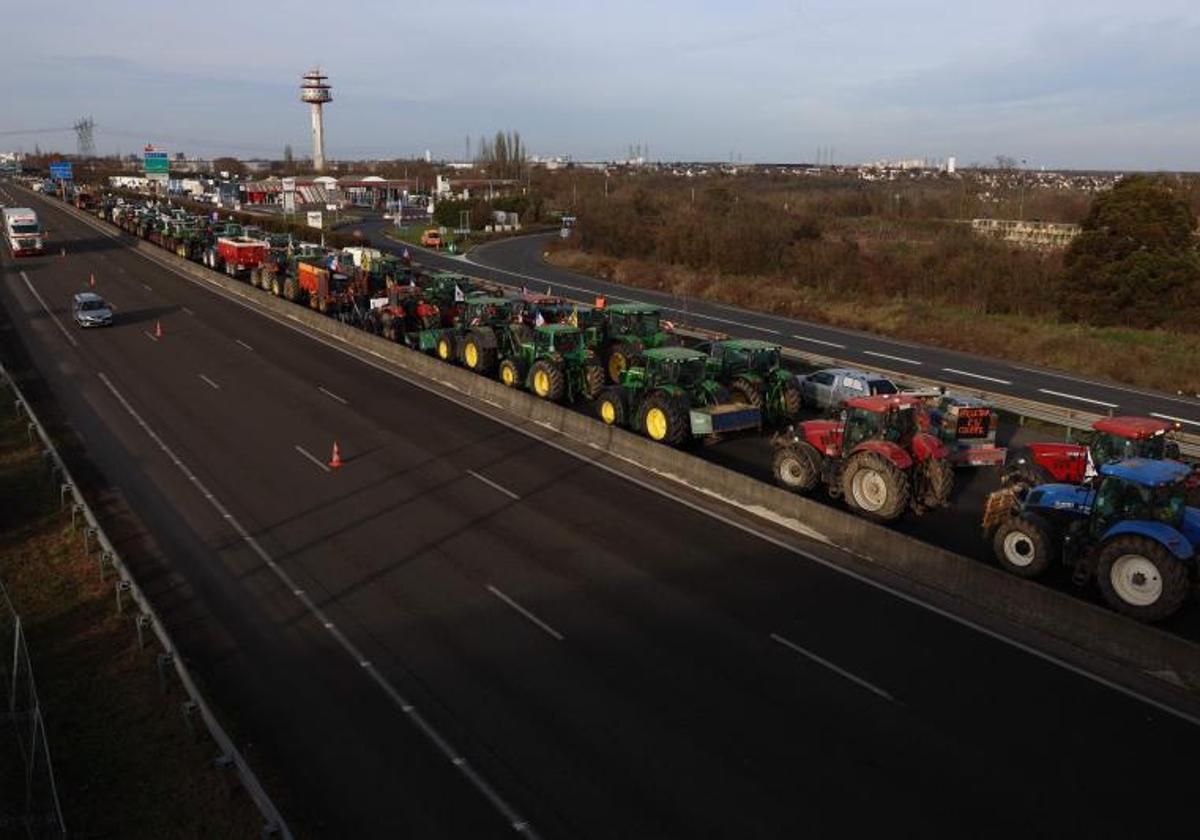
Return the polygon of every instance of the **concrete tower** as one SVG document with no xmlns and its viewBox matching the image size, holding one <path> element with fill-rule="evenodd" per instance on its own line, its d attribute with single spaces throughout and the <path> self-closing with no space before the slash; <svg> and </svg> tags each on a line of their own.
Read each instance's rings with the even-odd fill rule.
<svg viewBox="0 0 1200 840">
<path fill-rule="evenodd" d="M 301 101 L 310 103 L 313 140 L 313 160 L 314 170 L 319 173 L 324 170 L 325 157 L 324 152 L 323 119 L 322 109 L 324 104 L 332 101 L 331 87 L 327 82 L 327 76 L 321 73 L 320 68 L 314 68 L 302 77 Z"/>
</svg>

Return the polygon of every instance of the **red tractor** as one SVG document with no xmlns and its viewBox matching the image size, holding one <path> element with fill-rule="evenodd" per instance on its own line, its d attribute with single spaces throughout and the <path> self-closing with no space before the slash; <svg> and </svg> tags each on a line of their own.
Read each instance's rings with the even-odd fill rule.
<svg viewBox="0 0 1200 840">
<path fill-rule="evenodd" d="M 1096 421 L 1089 436 L 1081 443 L 1034 443 L 1011 452 L 1004 468 L 1001 482 L 1020 497 L 1031 487 L 1051 483 L 1084 484 L 1096 476 L 1099 467 L 1108 463 L 1134 458 L 1157 460 L 1180 460 L 1179 446 L 1168 434 L 1180 428 L 1178 423 L 1152 418 L 1117 416 Z"/>
<path fill-rule="evenodd" d="M 911 508 L 916 513 L 949 505 L 954 479 L 946 446 L 934 436 L 921 431 L 918 415 L 923 409 L 923 398 L 900 394 L 861 397 L 848 400 L 841 420 L 815 420 L 798 423 L 774 440 L 773 470 L 776 482 L 786 489 L 805 494 L 823 482 L 831 496 L 844 496 L 849 506 L 862 516 L 879 521 L 893 521 Z"/>
</svg>

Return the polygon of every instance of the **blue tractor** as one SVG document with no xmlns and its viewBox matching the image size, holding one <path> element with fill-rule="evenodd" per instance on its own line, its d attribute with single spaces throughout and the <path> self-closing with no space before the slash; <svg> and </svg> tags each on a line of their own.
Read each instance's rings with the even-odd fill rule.
<svg viewBox="0 0 1200 840">
<path fill-rule="evenodd" d="M 983 522 L 1001 568 L 1024 578 L 1037 578 L 1059 562 L 1073 569 L 1073 581 L 1082 585 L 1094 576 L 1107 603 L 1118 611 L 1141 621 L 1159 621 L 1173 614 L 1185 603 L 1200 574 L 1200 509 L 1186 506 L 1190 468 L 1178 462 L 1131 459 L 1102 465 L 1097 480 L 1088 485 L 1048 484 L 1035 487 L 1019 503 L 1011 490 L 1001 490 L 989 496 Z"/>
</svg>

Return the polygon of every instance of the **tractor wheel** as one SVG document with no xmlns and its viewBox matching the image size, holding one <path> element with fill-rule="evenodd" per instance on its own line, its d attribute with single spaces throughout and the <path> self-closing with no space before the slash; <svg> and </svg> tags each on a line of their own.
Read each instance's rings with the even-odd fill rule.
<svg viewBox="0 0 1200 840">
<path fill-rule="evenodd" d="M 941 458 L 930 458 L 917 467 L 921 476 L 921 488 L 920 507 L 922 512 L 949 506 L 954 486 L 954 471 L 949 462 Z"/>
<path fill-rule="evenodd" d="M 1133 535 L 1122 535 L 1111 540 L 1100 550 L 1096 574 L 1101 592 L 1110 606 L 1119 612 L 1141 621 L 1151 622 L 1163 620 L 1176 612 L 1188 597 L 1190 582 L 1187 566 L 1169 552 L 1165 546 L 1150 538 Z"/>
<path fill-rule="evenodd" d="M 435 350 L 437 357 L 445 362 L 453 362 L 456 356 L 453 338 L 450 335 L 444 334 L 437 339 Z"/>
<path fill-rule="evenodd" d="M 993 549 L 999 565 L 1006 571 L 1021 578 L 1031 579 L 1039 577 L 1057 561 L 1058 550 L 1049 526 L 1042 518 L 1035 515 L 1023 514 L 1009 519 L 999 526 L 993 538 Z"/>
<path fill-rule="evenodd" d="M 470 370 L 485 376 L 490 375 L 495 366 L 496 358 L 495 348 L 487 347 L 479 333 L 473 332 L 466 337 L 463 343 L 461 352 L 464 365 Z"/>
<path fill-rule="evenodd" d="M 582 374 L 583 397 L 588 400 L 595 400 L 604 388 L 606 382 L 604 369 L 599 363 L 592 361 L 584 362 Z"/>
<path fill-rule="evenodd" d="M 608 378 L 613 384 L 620 384 L 621 374 L 627 369 L 638 364 L 642 357 L 642 349 L 638 344 L 630 342 L 616 344 L 609 356 L 607 367 Z"/>
<path fill-rule="evenodd" d="M 596 400 L 596 409 L 598 417 L 607 425 L 626 426 L 626 413 L 624 393 L 620 387 L 609 387 L 604 390 Z"/>
<path fill-rule="evenodd" d="M 660 393 L 652 395 L 643 403 L 637 425 L 645 435 L 655 441 L 673 446 L 680 446 L 686 438 L 689 430 L 687 413 L 682 410 L 680 401 L 675 400 L 664 394 Z"/>
<path fill-rule="evenodd" d="M 864 451 L 851 455 L 842 472 L 842 492 L 851 508 L 864 517 L 883 522 L 895 520 L 907 510 L 911 493 L 909 477 L 886 458 L 874 452 Z"/>
<path fill-rule="evenodd" d="M 299 300 L 300 294 L 300 289 L 296 278 L 289 276 L 284 282 L 283 291 L 283 295 L 289 302 L 295 302 Z"/>
<path fill-rule="evenodd" d="M 733 402 L 759 408 L 763 408 L 763 391 L 760 385 L 743 377 L 737 377 L 730 383 L 730 391 Z"/>
<path fill-rule="evenodd" d="M 1002 486 L 1012 489 L 1018 499 L 1023 499 L 1027 492 L 1037 486 L 1052 482 L 1053 478 L 1046 469 L 1034 461 L 1032 453 L 1027 450 L 1019 450 L 1013 454 L 1005 465 L 1002 475 Z"/>
<path fill-rule="evenodd" d="M 782 413 L 781 419 L 788 421 L 795 419 L 800 413 L 803 405 L 802 392 L 793 376 L 789 376 L 788 381 L 783 385 L 780 399 L 781 403 L 778 407 Z"/>
<path fill-rule="evenodd" d="M 541 359 L 533 363 L 530 372 L 530 382 L 532 391 L 540 398 L 553 402 L 561 402 L 565 396 L 566 386 L 564 372 L 561 366 L 545 359 Z"/>
<path fill-rule="evenodd" d="M 499 378 L 502 384 L 511 388 L 521 388 L 523 379 L 520 368 L 517 362 L 510 358 L 506 358 L 500 362 L 499 369 Z"/>
<path fill-rule="evenodd" d="M 807 493 L 815 488 L 820 479 L 820 455 L 812 445 L 803 441 L 776 448 L 772 462 L 772 470 L 776 483 L 781 487 L 802 494 Z"/>
</svg>

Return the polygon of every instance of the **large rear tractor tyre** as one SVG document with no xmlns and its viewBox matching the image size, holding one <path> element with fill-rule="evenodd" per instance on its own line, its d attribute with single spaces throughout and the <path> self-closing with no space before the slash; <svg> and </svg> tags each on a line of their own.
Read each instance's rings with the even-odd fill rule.
<svg viewBox="0 0 1200 840">
<path fill-rule="evenodd" d="M 1001 480 L 1003 486 L 1012 490 L 1018 499 L 1022 499 L 1032 489 L 1037 486 L 1052 482 L 1053 478 L 1046 469 L 1034 461 L 1032 453 L 1027 450 L 1019 450 L 1011 454 L 1003 469 Z"/>
<path fill-rule="evenodd" d="M 522 371 L 516 361 L 506 358 L 500 362 L 499 369 L 499 378 L 502 384 L 511 388 L 520 388 L 523 383 Z"/>
<path fill-rule="evenodd" d="M 531 389 L 536 396 L 552 402 L 561 402 L 565 396 L 566 386 L 564 372 L 561 366 L 545 359 L 540 359 L 533 364 L 530 370 L 530 381 Z"/>
<path fill-rule="evenodd" d="M 638 420 L 638 428 L 652 440 L 672 446 L 679 446 L 686 440 L 689 430 L 688 414 L 683 410 L 680 402 L 662 393 L 652 395 L 643 403 Z"/>
<path fill-rule="evenodd" d="M 610 387 L 602 391 L 595 404 L 597 416 L 607 425 L 614 426 L 625 426 L 627 423 L 624 393 L 620 387 Z"/>
<path fill-rule="evenodd" d="M 435 352 L 438 358 L 445 362 L 452 363 L 456 356 L 454 342 L 453 338 L 449 335 L 442 334 L 437 340 L 435 347 Z"/>
<path fill-rule="evenodd" d="M 757 383 L 743 377 L 737 377 L 730 383 L 730 392 L 733 402 L 750 406 L 761 409 L 764 401 L 763 388 Z"/>
<path fill-rule="evenodd" d="M 851 455 L 842 472 L 842 492 L 849 506 L 860 515 L 879 522 L 889 522 L 898 518 L 908 509 L 911 493 L 909 477 L 889 460 L 875 452 L 863 451 Z"/>
<path fill-rule="evenodd" d="M 477 333 L 471 333 L 465 339 L 462 346 L 462 361 L 465 367 L 474 372 L 485 376 L 490 375 L 495 368 L 496 360 L 496 349 L 486 345 L 481 335 Z"/>
<path fill-rule="evenodd" d="M 941 508 L 949 506 L 955 480 L 953 468 L 947 460 L 939 458 L 929 458 L 917 467 L 921 476 L 921 497 L 919 501 L 919 505 L 922 512 Z"/>
<path fill-rule="evenodd" d="M 1188 568 L 1184 563 L 1171 554 L 1165 546 L 1153 539 L 1132 535 L 1123 535 L 1110 540 L 1100 551 L 1096 572 L 1097 582 L 1106 602 L 1115 610 L 1142 622 L 1154 622 L 1163 620 L 1174 614 L 1183 604 L 1187 598 L 1190 586 Z"/>
<path fill-rule="evenodd" d="M 596 399 L 604 389 L 606 382 L 605 370 L 598 362 L 588 361 L 583 364 L 582 378 L 583 397 L 590 401 Z"/>
<path fill-rule="evenodd" d="M 1009 519 L 998 527 L 993 538 L 993 550 L 1001 568 L 1018 577 L 1029 579 L 1040 577 L 1058 560 L 1058 547 L 1053 540 L 1050 528 L 1045 521 L 1036 515 L 1023 514 Z"/>
<path fill-rule="evenodd" d="M 820 455 L 812 445 L 803 441 L 776 448 L 772 462 L 772 470 L 776 484 L 785 489 L 802 494 L 812 491 L 820 481 Z"/>
<path fill-rule="evenodd" d="M 621 374 L 630 367 L 640 364 L 642 357 L 642 347 L 636 343 L 624 342 L 615 346 L 609 356 L 607 366 L 608 380 L 614 384 L 620 384 Z"/>
</svg>

